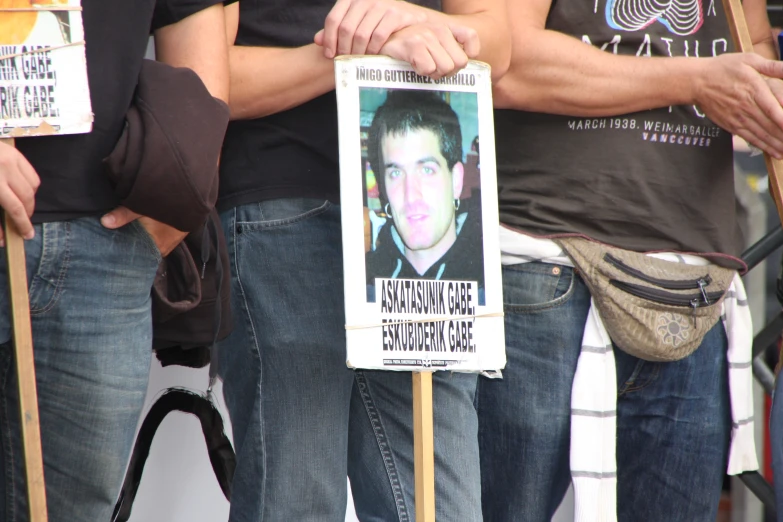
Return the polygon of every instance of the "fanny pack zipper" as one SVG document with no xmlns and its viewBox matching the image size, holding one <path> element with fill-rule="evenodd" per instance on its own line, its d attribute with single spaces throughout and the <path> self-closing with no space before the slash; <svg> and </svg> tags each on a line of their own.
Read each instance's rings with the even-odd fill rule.
<svg viewBox="0 0 783 522">
<path fill-rule="evenodd" d="M 680 295 L 639 285 L 616 280 L 610 280 L 610 283 L 620 289 L 632 295 L 665 305 L 689 307 L 694 309 L 713 304 L 724 295 L 723 291 L 706 292 L 702 286 L 700 294 Z"/>
<path fill-rule="evenodd" d="M 629 275 L 646 282 L 667 289 L 673 290 L 696 289 L 701 289 L 703 296 L 707 295 L 704 291 L 704 287 L 708 286 L 712 281 L 710 275 L 706 274 L 698 279 L 688 280 L 675 280 L 659 279 L 648 275 L 639 270 L 629 266 L 609 253 L 606 253 L 603 259 L 623 272 Z"/>
<path fill-rule="evenodd" d="M 618 288 L 634 296 L 667 305 L 674 306 L 690 307 L 692 312 L 691 317 L 695 328 L 697 324 L 696 310 L 701 307 L 713 304 L 725 294 L 720 291 L 706 292 L 703 281 L 697 286 L 701 289 L 701 294 L 680 295 L 665 291 L 616 280 L 610 279 L 609 282 Z"/>
</svg>

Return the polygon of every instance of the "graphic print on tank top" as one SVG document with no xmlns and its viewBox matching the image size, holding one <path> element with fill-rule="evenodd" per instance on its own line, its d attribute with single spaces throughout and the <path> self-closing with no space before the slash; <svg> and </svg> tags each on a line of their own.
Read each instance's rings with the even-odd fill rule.
<svg viewBox="0 0 783 522">
<path fill-rule="evenodd" d="M 631 31 L 642 30 L 657 22 L 663 24 L 671 33 L 682 36 L 696 33 L 703 23 L 703 9 L 701 0 L 673 0 L 660 2 L 655 0 L 608 0 L 605 11 L 607 24 L 614 29 L 625 31 Z"/>
<path fill-rule="evenodd" d="M 603 51 L 615 54 L 645 57 L 711 57 L 731 51 L 728 28 L 721 2 L 717 0 L 596 0 L 592 2 L 581 0 L 557 0 L 553 5 L 547 24 L 548 28 L 569 34 Z M 569 132 L 600 132 L 622 133 L 622 141 L 642 140 L 650 143 L 703 148 L 711 147 L 719 136 L 721 142 L 729 138 L 728 133 L 712 123 L 697 106 L 673 106 L 614 117 L 596 118 L 567 118 Z"/>
</svg>

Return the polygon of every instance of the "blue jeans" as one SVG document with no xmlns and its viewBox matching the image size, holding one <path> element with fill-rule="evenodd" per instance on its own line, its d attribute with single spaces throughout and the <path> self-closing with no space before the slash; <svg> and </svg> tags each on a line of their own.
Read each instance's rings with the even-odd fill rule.
<svg viewBox="0 0 783 522">
<path fill-rule="evenodd" d="M 340 208 L 326 201 L 309 199 L 279 199 L 232 208 L 221 215 L 230 253 L 235 327 L 231 336 L 220 344 L 219 367 L 226 403 L 231 418 L 237 462 L 232 488 L 230 522 L 294 521 L 343 522 L 346 513 L 346 475 L 350 472 L 353 492 L 361 520 L 414 520 L 411 373 L 355 372 L 346 367 Z M 480 520 L 477 422 L 473 401 L 477 379 L 475 375 L 438 374 L 433 385 L 436 408 L 436 438 L 442 436 L 442 444 L 436 443 L 438 512 L 445 520 Z"/>
<path fill-rule="evenodd" d="M 770 416 L 770 439 L 773 473 L 776 478 L 773 482 L 777 507 L 778 521 L 783 517 L 783 379 L 779 375 L 776 379 Z"/>
<path fill-rule="evenodd" d="M 479 379 L 477 398 L 481 460 L 483 513 L 486 521 L 549 522 L 570 484 L 569 457 L 571 389 L 591 297 L 582 279 L 571 268 L 536 262 L 503 267 L 507 363 L 503 380 Z M 689 357 L 673 363 L 655 363 L 636 359 L 615 347 L 618 395 L 617 446 L 619 522 L 714 522 L 726 467 L 731 424 L 728 389 L 727 338 L 720 322 L 705 336 L 703 344 Z"/>
<path fill-rule="evenodd" d="M 49 522 L 109 521 L 122 483 L 137 424 L 144 403 L 151 356 L 150 290 L 161 257 L 150 236 L 136 222 L 115 231 L 103 228 L 95 217 L 35 225 L 36 238 L 26 242 L 26 257 Z M 6 261 L 2 251 L 0 263 L 0 409 L 0 468 L 4 472 L 0 485 L 0 518 L 5 522 L 28 521 L 21 443 L 17 387 L 11 338 Z"/>
</svg>

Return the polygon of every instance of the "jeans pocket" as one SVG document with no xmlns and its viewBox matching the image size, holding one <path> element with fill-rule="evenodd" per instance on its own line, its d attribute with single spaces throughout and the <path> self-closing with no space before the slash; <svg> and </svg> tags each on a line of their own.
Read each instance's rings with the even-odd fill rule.
<svg viewBox="0 0 783 522">
<path fill-rule="evenodd" d="M 642 360 L 624 352 L 619 348 L 614 345 L 614 351 L 617 370 L 617 392 L 618 396 L 644 389 L 656 380 L 660 372 L 662 363 Z"/>
<path fill-rule="evenodd" d="M 54 307 L 60 297 L 71 259 L 72 227 L 71 222 L 54 222 L 41 225 L 39 244 L 33 243 L 27 253 L 29 276 L 29 298 L 31 315 L 37 315 L 46 313 Z M 34 264 L 34 270 L 29 264 Z"/>
<path fill-rule="evenodd" d="M 333 207 L 331 201 L 314 198 L 286 198 L 262 201 L 256 204 L 245 205 L 237 208 L 236 223 L 238 228 L 253 230 L 254 229 L 263 229 L 291 225 L 319 215 Z"/>
<path fill-rule="evenodd" d="M 534 262 L 503 266 L 504 308 L 509 313 L 523 313 L 551 309 L 565 304 L 573 294 L 576 280 L 576 275 L 573 268 L 554 264 Z"/>
<path fill-rule="evenodd" d="M 150 252 L 156 259 L 159 264 L 163 258 L 162 254 L 153 237 L 145 227 L 137 220 L 134 220 L 131 224 L 135 229 L 136 233 L 140 236 L 147 246 Z"/>
</svg>

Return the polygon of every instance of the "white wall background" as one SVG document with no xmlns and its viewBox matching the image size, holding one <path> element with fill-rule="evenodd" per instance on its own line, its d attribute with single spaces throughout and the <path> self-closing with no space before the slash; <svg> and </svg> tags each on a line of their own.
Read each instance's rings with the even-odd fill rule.
<svg viewBox="0 0 783 522">
<path fill-rule="evenodd" d="M 135 499 L 130 522 L 223 522 L 228 520 L 229 506 L 215 478 L 208 456 L 199 421 L 192 415 L 175 412 L 168 415 L 159 428 L 153 441 L 140 486 Z M 162 367 L 155 358 L 152 365 L 144 415 L 162 392 L 171 387 L 180 387 L 205 394 L 208 382 L 208 368 L 197 370 L 175 366 Z M 226 408 L 222 399 L 222 387 L 218 381 L 213 392 L 213 399 L 224 420 L 227 433 L 231 439 L 231 429 Z M 358 522 L 349 498 L 346 522 Z"/>
<path fill-rule="evenodd" d="M 153 441 L 140 486 L 134 504 L 130 522 L 224 522 L 228 520 L 229 506 L 214 476 L 207 452 L 199 421 L 192 415 L 173 412 L 162 422 Z M 208 372 L 206 368 L 197 370 L 175 366 L 163 368 L 155 358 L 152 365 L 145 409 L 145 413 L 163 391 L 171 387 L 183 387 L 195 392 L 205 393 L 208 382 Z M 214 401 L 224 420 L 227 433 L 231 438 L 231 429 L 226 409 L 222 399 L 222 388 L 218 381 L 213 392 Z M 568 497 L 552 522 L 570 522 L 573 518 L 572 504 Z M 358 522 L 349 497 L 345 522 Z"/>
<path fill-rule="evenodd" d="M 195 416 L 173 411 L 161 424 L 154 438 L 139 489 L 134 504 L 130 522 L 219 522 L 228 520 L 229 503 L 223 495 L 212 470 L 200 424 Z M 205 393 L 208 383 L 208 368 L 196 370 L 177 366 L 162 367 L 155 358 L 152 365 L 145 409 L 145 413 L 163 391 L 170 387 L 183 387 L 195 392 Z M 221 385 L 217 383 L 213 394 L 217 407 L 224 419 L 227 433 L 230 437 L 230 425 L 222 397 Z"/>
</svg>

